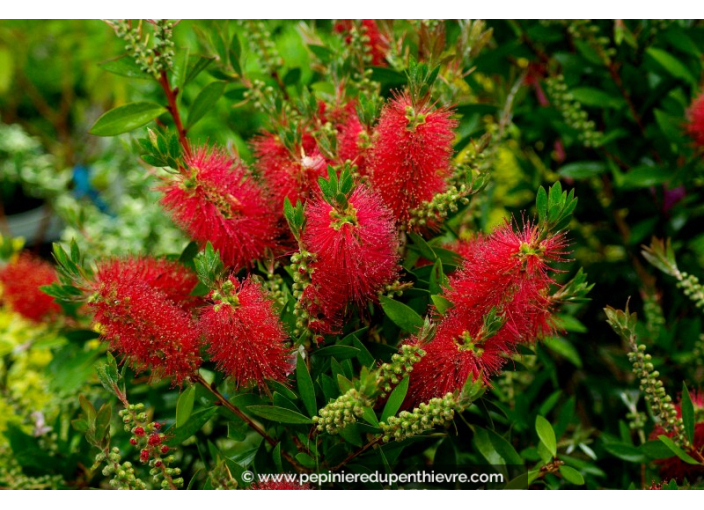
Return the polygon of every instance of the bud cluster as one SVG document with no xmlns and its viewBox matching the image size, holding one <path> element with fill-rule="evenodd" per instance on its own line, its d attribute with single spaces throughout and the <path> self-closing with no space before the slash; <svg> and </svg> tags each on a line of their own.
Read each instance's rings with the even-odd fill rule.
<svg viewBox="0 0 704 510">
<path fill-rule="evenodd" d="M 267 72 L 274 73 L 284 65 L 283 61 L 277 50 L 271 33 L 267 28 L 264 20 L 255 20 L 240 20 L 239 22 L 246 32 L 248 41 L 249 41 L 251 50 L 258 56 L 261 64 Z"/>
<path fill-rule="evenodd" d="M 182 486 L 184 481 L 180 476 L 181 472 L 180 468 L 171 468 L 170 466 L 175 459 L 173 455 L 167 455 L 171 449 L 165 444 L 166 436 L 161 431 L 161 423 L 150 421 L 144 409 L 144 404 L 130 404 L 123 410 L 119 412 L 124 424 L 124 429 L 132 434 L 130 444 L 140 450 L 140 462 L 151 467 L 150 473 L 155 484 L 163 489 L 174 489 Z"/>
<path fill-rule="evenodd" d="M 305 290 L 311 282 L 313 270 L 311 264 L 315 259 L 315 255 L 301 247 L 299 251 L 291 256 L 291 261 L 290 268 L 293 281 L 292 289 L 292 293 L 295 299 L 294 312 L 296 319 L 296 327 L 293 332 L 294 336 L 298 337 L 308 330 L 308 326 L 310 317 L 306 305 L 305 300 L 301 299 Z"/>
<path fill-rule="evenodd" d="M 686 272 L 682 272 L 677 275 L 679 281 L 676 285 L 682 289 L 684 294 L 691 300 L 694 302 L 697 308 L 704 308 L 704 288 L 697 277 Z"/>
<path fill-rule="evenodd" d="M 342 395 L 329 403 L 319 411 L 319 416 L 315 416 L 313 420 L 316 425 L 319 432 L 325 431 L 330 434 L 336 434 L 346 426 L 355 422 L 364 413 L 364 408 L 372 404 L 369 398 L 360 393 L 357 389 L 352 388 Z"/>
<path fill-rule="evenodd" d="M 601 145 L 604 134 L 596 130 L 594 121 L 588 119 L 588 115 L 581 105 L 568 90 L 563 75 L 558 75 L 546 79 L 547 91 L 555 106 L 561 113 L 566 124 L 570 127 L 578 132 L 578 138 L 585 147 L 597 147 Z"/>
<path fill-rule="evenodd" d="M 134 468 L 131 462 L 121 462 L 120 448 L 114 447 L 111 450 L 99 453 L 96 457 L 96 463 L 106 462 L 106 466 L 102 469 L 102 474 L 107 477 L 111 477 L 110 482 L 110 486 L 116 489 L 127 490 L 146 490 L 146 486 L 142 480 L 136 477 Z"/>
<path fill-rule="evenodd" d="M 654 415 L 658 417 L 664 430 L 673 434 L 680 444 L 684 445 L 688 444 L 681 419 L 678 414 L 670 396 L 666 394 L 663 382 L 659 379 L 660 373 L 654 368 L 651 355 L 645 353 L 646 346 L 633 343 L 633 352 L 628 353 L 628 358 L 633 366 L 633 371 L 640 380 L 640 388 L 645 394 L 645 398 L 652 410 Z"/>
<path fill-rule="evenodd" d="M 409 412 L 404 410 L 397 416 L 388 418 L 387 422 L 380 424 L 383 434 L 382 438 L 384 442 L 388 442 L 393 439 L 400 441 L 412 436 L 420 434 L 435 427 L 449 423 L 454 417 L 455 412 L 460 410 L 456 397 L 451 393 L 447 393 L 443 398 L 434 398 Z"/>
<path fill-rule="evenodd" d="M 172 39 L 172 30 L 175 24 L 166 19 L 151 20 L 154 26 L 153 48 L 149 47 L 148 42 L 149 38 L 142 38 L 142 24 L 134 27 L 129 20 L 121 20 L 111 23 L 117 35 L 126 42 L 125 49 L 135 60 L 143 72 L 149 73 L 157 79 L 161 72 L 170 69 L 173 64 L 174 50 L 175 45 Z"/>
<path fill-rule="evenodd" d="M 379 386 L 382 391 L 381 397 L 385 398 L 401 380 L 403 380 L 413 369 L 413 365 L 421 360 L 421 358 L 425 355 L 425 351 L 417 344 L 406 344 L 401 347 L 400 352 L 393 355 L 390 362 L 382 364 L 379 368 Z"/>
</svg>

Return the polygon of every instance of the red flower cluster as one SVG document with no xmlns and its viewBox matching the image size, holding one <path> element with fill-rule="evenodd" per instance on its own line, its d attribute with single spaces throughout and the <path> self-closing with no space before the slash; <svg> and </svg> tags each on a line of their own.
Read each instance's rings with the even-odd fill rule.
<svg viewBox="0 0 704 510">
<path fill-rule="evenodd" d="M 687 131 L 697 145 L 701 147 L 704 146 L 704 93 L 694 99 L 688 111 L 689 121 L 687 125 Z"/>
<path fill-rule="evenodd" d="M 656 461 L 660 466 L 660 474 L 664 481 L 674 479 L 679 483 L 687 479 L 691 482 L 704 475 L 704 467 L 701 465 L 695 465 L 689 464 L 675 456 L 670 458 Z M 694 449 L 701 452 L 704 448 L 704 420 L 699 419 L 695 424 L 694 431 L 694 440 L 691 442 Z M 704 412 L 704 393 L 699 392 L 691 396 L 696 418 Z M 674 432 L 667 432 L 661 425 L 657 425 L 650 434 L 650 440 L 656 440 L 661 435 L 674 436 Z M 678 418 L 681 418 L 681 401 L 675 404 Z"/>
<path fill-rule="evenodd" d="M 52 265 L 25 252 L 4 267 L 0 269 L 1 299 L 10 306 L 17 313 L 34 322 L 41 322 L 51 316 L 60 313 L 60 307 L 54 302 L 53 298 L 40 290 L 41 286 L 49 285 L 57 281 L 56 274 Z"/>
<path fill-rule="evenodd" d="M 144 276 L 153 277 L 168 264 L 150 259 L 140 260 L 111 260 L 98 268 L 91 290 L 93 294 L 88 305 L 94 312 L 94 322 L 99 326 L 102 336 L 109 341 L 112 349 L 124 355 L 133 368 L 138 371 L 150 369 L 155 377 L 171 377 L 176 383 L 180 383 L 195 373 L 201 362 L 199 354 L 199 335 L 190 314 L 171 298 L 179 295 L 162 290 L 161 282 L 156 283 L 145 281 Z M 173 272 L 168 273 L 172 279 L 177 272 Z M 175 278 L 175 282 L 184 282 L 179 278 Z"/>
<path fill-rule="evenodd" d="M 481 376 L 487 384 L 491 376 L 499 372 L 509 354 L 513 353 L 517 344 L 533 342 L 537 338 L 552 333 L 554 326 L 551 317 L 550 287 L 554 282 L 550 275 L 550 262 L 560 261 L 565 253 L 565 235 L 542 237 L 539 229 L 529 223 L 516 232 L 511 224 L 507 223 L 489 236 L 476 238 L 466 243 L 463 249 L 464 264 L 451 278 L 445 296 L 453 305 L 438 325 L 435 338 L 423 347 L 426 354 L 412 372 L 408 394 L 413 396 L 413 403 L 419 403 L 461 389 L 470 375 L 476 380 Z M 501 321 L 496 331 L 488 332 L 484 321 L 493 308 Z"/>
<path fill-rule="evenodd" d="M 253 260 L 258 259 L 277 247 L 278 215 L 273 208 L 267 195 L 260 185 L 247 175 L 241 163 L 234 161 L 222 151 L 201 148 L 186 160 L 190 176 L 173 181 L 162 187 L 164 193 L 163 204 L 172 214 L 176 223 L 186 230 L 193 239 L 203 245 L 209 240 L 226 265 L 237 269 L 250 266 Z"/>
<path fill-rule="evenodd" d="M 351 194 L 343 211 L 320 198 L 309 203 L 306 212 L 307 221 L 302 241 L 308 251 L 315 254 L 315 260 L 311 265 L 312 281 L 304 293 L 304 298 L 311 303 L 312 316 L 318 316 L 322 323 L 334 324 L 342 318 L 346 304 L 352 301 L 363 307 L 368 300 L 376 300 L 377 293 L 398 278 L 398 241 L 392 215 L 383 204 L 379 196 L 364 185 L 360 185 Z"/>
<path fill-rule="evenodd" d="M 117 281 L 122 278 L 132 280 L 141 281 L 148 286 L 162 293 L 170 300 L 184 308 L 188 308 L 196 303 L 198 298 L 190 294 L 198 283 L 196 275 L 178 262 L 150 257 L 138 257 L 127 259 L 114 259 L 103 262 L 100 268 L 100 276 L 103 281 Z"/>
<path fill-rule="evenodd" d="M 209 347 L 208 352 L 221 371 L 233 379 L 238 387 L 256 384 L 259 388 L 263 388 L 267 379 L 283 382 L 292 369 L 291 351 L 285 346 L 286 336 L 282 325 L 270 302 L 261 287 L 249 278 L 240 284 L 232 276 L 221 290 L 211 295 L 215 302 L 204 310 L 199 322 L 199 326 Z"/>
<path fill-rule="evenodd" d="M 449 110 L 442 108 L 435 109 L 425 101 L 414 105 L 409 94 L 405 93 L 397 96 L 383 108 L 375 133 L 375 140 L 369 162 L 372 186 L 381 194 L 383 200 L 392 210 L 397 221 L 404 224 L 410 219 L 410 210 L 433 198 L 435 194 L 445 191 L 451 171 L 452 142 L 454 138 L 453 130 L 456 125 Z"/>
<path fill-rule="evenodd" d="M 300 154 L 293 155 L 275 134 L 267 133 L 257 137 L 253 142 L 254 153 L 257 158 L 256 168 L 264 178 L 272 194 L 276 211 L 282 211 L 285 197 L 295 204 L 299 200 L 304 201 L 310 197 L 313 189 L 317 186 L 318 178 L 327 175 L 327 162 L 318 149 L 315 140 L 310 134 L 303 133 Z"/>
</svg>

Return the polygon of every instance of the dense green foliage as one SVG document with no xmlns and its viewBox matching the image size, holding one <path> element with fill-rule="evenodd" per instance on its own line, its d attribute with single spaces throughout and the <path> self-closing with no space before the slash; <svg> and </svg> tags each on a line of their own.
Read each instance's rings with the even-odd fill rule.
<svg viewBox="0 0 704 510">
<path fill-rule="evenodd" d="M 13 212 L 25 212 L 28 198 L 52 208 L 62 220 L 61 247 L 54 249 L 65 287 L 51 292 L 64 300 L 64 317 L 47 324 L 26 323 L 7 308 L 0 310 L 0 487 L 107 487 L 176 486 L 179 476 L 189 488 L 244 488 L 241 473 L 341 469 L 357 472 L 435 465 L 517 465 L 513 486 L 539 488 L 643 488 L 662 483 L 671 488 L 696 486 L 702 476 L 704 344 L 701 319 L 702 287 L 690 275 L 704 274 L 703 153 L 687 133 L 688 108 L 700 91 L 704 49 L 704 24 L 686 20 L 621 21 L 401 21 L 376 23 L 386 43 L 383 62 L 370 63 L 360 23 L 338 30 L 333 21 L 180 22 L 173 30 L 173 56 L 166 39 L 157 39 L 156 58 L 134 59 L 139 43 L 125 50 L 129 37 L 100 22 L 0 22 L 0 208 L 1 257 L 8 261 L 20 248 L 5 228 Z M 223 275 L 220 261 L 210 246 L 198 249 L 159 206 L 157 186 L 183 162 L 184 143 L 226 147 L 251 165 L 255 160 L 250 140 L 265 129 L 295 138 L 295 120 L 314 118 L 322 101 L 329 109 L 355 98 L 374 124 L 381 103 L 408 86 L 428 89 L 435 104 L 450 107 L 456 120 L 453 161 L 466 171 L 459 182 L 468 188 L 437 229 L 403 233 L 403 276 L 375 304 L 348 317 L 342 335 L 327 335 L 321 344 L 297 331 L 293 273 L 288 260 L 253 267 L 275 297 L 277 309 L 299 354 L 288 385 L 271 382 L 266 392 L 231 385 L 210 361 L 201 367 L 200 380 L 178 386 L 116 364 L 84 309 L 68 299 L 84 268 L 109 256 L 141 253 L 170 257 L 197 271 L 200 283 L 195 292 L 205 297 Z M 558 333 L 532 345 L 523 345 L 485 389 L 468 381 L 452 420 L 427 432 L 384 443 L 382 432 L 394 424 L 409 385 L 403 378 L 385 400 L 367 406 L 336 435 L 315 432 L 321 409 L 343 394 L 357 402 L 375 398 L 378 365 L 398 362 L 399 345 L 412 334 L 424 335 L 430 305 L 443 312 L 445 277 L 459 265 L 447 244 L 501 227 L 507 218 L 532 218 L 552 232 L 567 230 L 570 256 L 557 264 L 556 280 L 581 299 L 564 300 L 557 312 Z M 133 423 L 161 422 L 178 471 L 153 481 L 117 416 L 123 405 Z M 335 152 L 334 129 L 322 122 L 313 132 L 322 151 Z M 334 201 L 346 193 L 342 168 L 320 187 Z M 284 216 L 297 239 L 303 212 L 288 202 Z M 127 461 L 135 465 L 135 481 L 103 466 Z M 570 191 L 579 199 L 572 214 L 550 213 L 572 203 L 557 190 Z M 38 235 L 36 250 L 48 254 L 48 238 Z M 694 466 L 684 476 L 671 466 L 679 462 Z M 87 184 L 76 176 L 76 166 L 87 168 Z M 426 85 L 433 68 L 439 72 L 431 89 Z M 146 416 L 129 405 L 144 404 Z"/>
</svg>

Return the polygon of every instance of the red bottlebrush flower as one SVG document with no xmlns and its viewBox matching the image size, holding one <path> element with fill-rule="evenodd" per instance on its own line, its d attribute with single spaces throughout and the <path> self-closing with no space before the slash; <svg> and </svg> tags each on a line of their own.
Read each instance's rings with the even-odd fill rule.
<svg viewBox="0 0 704 510">
<path fill-rule="evenodd" d="M 464 244 L 462 251 L 464 262 L 460 270 L 450 277 L 450 287 L 444 296 L 453 303 L 457 312 L 480 319 L 496 306 L 507 320 L 506 326 L 514 332 L 516 342 L 531 342 L 539 336 L 550 334 L 554 328 L 551 319 L 551 310 L 548 290 L 554 282 L 549 273 L 553 270 L 548 263 L 563 260 L 566 244 L 564 235 L 560 234 L 542 239 L 537 227 L 529 223 L 517 232 L 509 222 L 487 237 L 478 237 Z"/>
<path fill-rule="evenodd" d="M 51 264 L 27 253 L 23 253 L 0 270 L 1 295 L 4 302 L 9 304 L 10 308 L 27 319 L 38 323 L 60 312 L 60 307 L 54 302 L 53 298 L 40 290 L 41 286 L 49 285 L 57 281 L 55 270 Z"/>
<path fill-rule="evenodd" d="M 92 288 L 93 295 L 88 304 L 94 312 L 94 323 L 98 324 L 103 338 L 109 341 L 112 349 L 123 355 L 136 371 L 151 369 L 154 376 L 171 378 L 175 383 L 180 383 L 195 373 L 201 362 L 199 354 L 199 336 L 189 313 L 168 298 L 166 293 L 140 279 L 139 275 L 132 271 L 135 265 L 125 261 L 126 271 L 116 270 L 117 264 L 112 260 L 103 267 L 99 267 Z"/>
<path fill-rule="evenodd" d="M 223 151 L 201 148 L 185 161 L 191 176 L 177 179 L 162 187 L 164 193 L 163 204 L 172 214 L 176 223 L 186 230 L 193 239 L 203 246 L 209 240 L 226 265 L 238 269 L 251 266 L 253 260 L 258 259 L 277 247 L 276 238 L 279 232 L 277 224 L 278 216 L 261 186 L 247 175 L 241 163 L 233 161 Z"/>
<path fill-rule="evenodd" d="M 377 194 L 361 184 L 350 194 L 345 210 L 341 211 L 321 198 L 310 203 L 306 212 L 307 221 L 303 236 L 303 243 L 308 251 L 316 255 L 312 265 L 312 282 L 306 290 L 307 296 L 320 305 L 320 312 L 328 318 L 332 318 L 342 312 L 346 303 L 352 301 L 363 307 L 369 300 L 376 300 L 377 293 L 398 277 L 398 240 L 392 216 Z"/>
<path fill-rule="evenodd" d="M 363 19 L 361 22 L 361 30 L 366 37 L 365 47 L 369 56 L 369 63 L 373 66 L 386 66 L 387 64 L 385 57 L 389 46 L 385 38 L 383 37 L 375 20 L 371 19 Z M 354 26 L 354 20 L 344 19 L 346 20 L 339 20 L 334 29 L 339 33 L 348 34 Z M 344 40 L 349 44 L 352 39 L 352 35 L 347 35 Z"/>
<path fill-rule="evenodd" d="M 688 118 L 687 131 L 691 138 L 694 140 L 695 144 L 701 147 L 704 146 L 704 92 L 694 99 L 688 110 Z"/>
<path fill-rule="evenodd" d="M 483 320 L 478 321 L 459 314 L 449 313 L 439 324 L 434 338 L 428 343 L 420 347 L 426 352 L 424 357 L 414 365 L 410 378 L 405 406 L 415 406 L 431 399 L 461 390 L 470 376 L 476 381 L 480 376 L 487 384 L 491 376 L 499 372 L 506 359 L 504 354 L 513 352 L 510 335 L 505 326 L 494 335 L 484 340 L 481 339 Z"/>
<path fill-rule="evenodd" d="M 265 380 L 285 381 L 292 368 L 291 351 L 285 346 L 286 334 L 278 317 L 261 287 L 249 278 L 240 284 L 232 276 L 219 292 L 210 296 L 218 302 L 206 308 L 199 321 L 200 328 L 209 347 L 208 352 L 221 371 L 230 377 L 240 387 L 255 384 L 260 388 L 265 387 Z"/>
<path fill-rule="evenodd" d="M 690 482 L 704 475 L 704 466 L 688 464 L 674 455 L 673 457 L 656 461 L 660 466 L 660 474 L 663 480 L 675 479 L 678 483 L 688 479 Z M 704 420 L 700 419 L 695 424 L 692 445 L 695 450 L 700 451 L 704 448 Z M 704 392 L 698 392 L 695 394 L 690 394 L 695 413 L 695 417 L 700 417 L 704 411 Z M 666 431 L 661 425 L 657 425 L 650 434 L 650 440 L 657 440 L 660 435 L 665 435 L 669 437 L 673 437 L 675 433 Z M 675 406 L 678 418 L 681 418 L 681 399 Z"/>
<path fill-rule="evenodd" d="M 371 135 L 361 123 L 356 112 L 352 111 L 349 115 L 345 122 L 338 127 L 338 156 L 340 163 L 344 163 L 347 159 L 357 166 L 357 170 L 360 176 L 366 176 L 368 173 L 368 160 L 371 149 Z"/>
<path fill-rule="evenodd" d="M 450 165 L 452 153 L 453 130 L 457 123 L 450 118 L 452 112 L 442 108 L 434 109 L 426 103 L 414 105 L 409 95 L 405 92 L 391 100 L 383 109 L 375 133 L 375 139 L 369 162 L 372 186 L 381 194 L 383 200 L 392 210 L 398 222 L 407 223 L 410 218 L 410 210 L 418 207 L 425 201 L 429 201 L 437 194 L 446 190 L 447 180 L 451 173 Z"/>
<path fill-rule="evenodd" d="M 313 490 L 310 484 L 306 483 L 302 484 L 297 483 L 293 481 L 285 480 L 279 481 L 266 481 L 252 484 L 249 490 Z"/>
<path fill-rule="evenodd" d="M 190 294 L 197 284 L 198 280 L 195 274 L 178 262 L 150 257 L 139 257 L 127 259 L 112 259 L 101 264 L 99 278 L 103 281 L 112 281 L 125 280 L 141 282 L 164 294 L 167 298 L 186 307 L 197 302 L 197 298 Z"/>
<path fill-rule="evenodd" d="M 268 133 L 256 137 L 252 144 L 257 161 L 256 166 L 271 191 L 277 211 L 282 211 L 285 197 L 289 199 L 294 206 L 298 200 L 305 201 L 310 197 L 313 189 L 317 186 L 318 178 L 327 175 L 327 162 L 320 152 L 312 136 L 307 133 L 303 135 L 299 154 L 293 155 L 281 141 L 277 135 Z"/>
</svg>

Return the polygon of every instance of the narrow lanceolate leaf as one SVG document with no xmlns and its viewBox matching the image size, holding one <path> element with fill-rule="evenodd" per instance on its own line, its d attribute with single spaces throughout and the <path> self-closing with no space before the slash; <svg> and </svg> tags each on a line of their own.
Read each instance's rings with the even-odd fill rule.
<svg viewBox="0 0 704 510">
<path fill-rule="evenodd" d="M 683 381 L 683 386 L 681 402 L 681 409 L 682 419 L 686 435 L 691 444 L 694 440 L 695 421 L 694 409 L 690 394 L 685 383 Z"/>
<path fill-rule="evenodd" d="M 400 408 L 406 396 L 409 385 L 409 378 L 405 377 L 394 389 L 391 393 L 382 413 L 381 420 L 383 423 L 390 417 L 395 415 Z"/>
<path fill-rule="evenodd" d="M 563 465 L 559 467 L 559 471 L 563 478 L 569 482 L 576 485 L 583 485 L 585 482 L 583 477 L 580 472 L 569 466 Z"/>
<path fill-rule="evenodd" d="M 133 102 L 110 110 L 102 115 L 95 123 L 90 130 L 89 133 L 97 136 L 113 136 L 128 132 L 143 126 L 167 111 L 164 107 L 156 103 L 150 102 Z"/>
<path fill-rule="evenodd" d="M 700 463 L 694 459 L 678 446 L 674 442 L 672 439 L 665 435 L 659 435 L 658 438 L 679 458 L 688 464 L 697 465 Z"/>
<path fill-rule="evenodd" d="M 415 333 L 417 329 L 422 328 L 424 323 L 422 317 L 416 313 L 413 309 L 402 303 L 389 298 L 385 296 L 381 296 L 380 302 L 385 313 L 394 323 L 402 329 L 410 333 Z"/>
<path fill-rule="evenodd" d="M 297 359 L 296 374 L 298 390 L 306 410 L 311 417 L 317 415 L 317 406 L 315 394 L 314 384 L 304 360 L 299 352 Z"/>
<path fill-rule="evenodd" d="M 258 416 L 278 423 L 301 424 L 311 424 L 312 420 L 297 412 L 282 407 L 263 405 L 255 405 L 247 407 L 249 411 Z"/>
<path fill-rule="evenodd" d="M 541 441 L 551 454 L 554 458 L 557 452 L 556 447 L 556 439 L 554 431 L 548 420 L 541 416 L 536 416 L 536 431 Z"/>
<path fill-rule="evenodd" d="M 210 111 L 223 94 L 225 87 L 225 82 L 219 81 L 211 83 L 202 89 L 196 98 L 189 112 L 187 124 L 189 128 L 194 125 Z"/>
<path fill-rule="evenodd" d="M 182 427 L 189 419 L 193 410 L 195 399 L 195 386 L 191 386 L 182 392 L 177 401 L 176 414 L 176 427 Z"/>
</svg>

